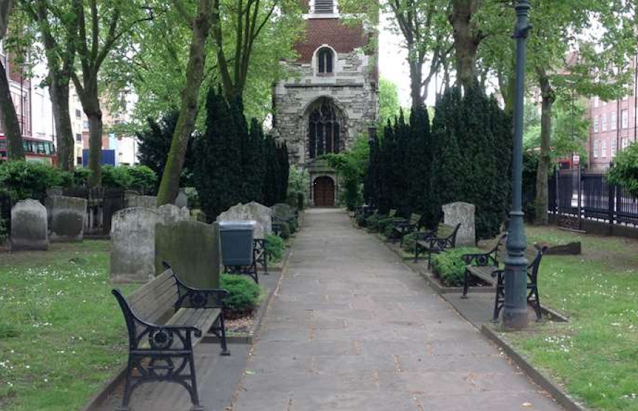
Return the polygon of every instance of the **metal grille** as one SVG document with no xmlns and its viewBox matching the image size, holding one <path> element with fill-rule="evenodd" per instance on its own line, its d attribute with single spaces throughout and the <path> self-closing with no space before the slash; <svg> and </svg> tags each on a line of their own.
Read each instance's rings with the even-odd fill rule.
<svg viewBox="0 0 638 411">
<path fill-rule="evenodd" d="M 315 0 L 315 13 L 322 14 L 329 14 L 333 13 L 334 9 L 333 0 Z"/>
</svg>

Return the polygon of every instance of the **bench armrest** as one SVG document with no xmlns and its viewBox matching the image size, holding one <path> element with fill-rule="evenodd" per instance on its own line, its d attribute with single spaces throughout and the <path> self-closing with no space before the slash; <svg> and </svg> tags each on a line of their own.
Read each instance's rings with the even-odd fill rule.
<svg viewBox="0 0 638 411">
<path fill-rule="evenodd" d="M 436 236 L 436 230 L 429 230 L 431 231 L 421 232 L 416 232 L 416 240 L 419 241 L 426 241 L 430 238 L 434 236 Z"/>
<path fill-rule="evenodd" d="M 498 267 L 499 263 L 494 257 L 493 252 L 488 253 L 479 253 L 465 254 L 461 256 L 463 260 L 467 265 L 482 266 L 493 266 Z"/>
<path fill-rule="evenodd" d="M 138 336 L 135 341 L 131 340 L 130 347 L 131 351 L 192 351 L 192 337 L 201 338 L 202 334 L 202 330 L 191 326 L 163 325 L 150 324 L 146 323 L 146 327 Z"/>
<path fill-rule="evenodd" d="M 224 300 L 229 294 L 228 290 L 220 289 L 198 289 L 187 286 L 178 281 L 179 298 L 175 305 L 176 310 L 183 307 L 185 305 L 191 308 L 225 308 Z"/>
</svg>

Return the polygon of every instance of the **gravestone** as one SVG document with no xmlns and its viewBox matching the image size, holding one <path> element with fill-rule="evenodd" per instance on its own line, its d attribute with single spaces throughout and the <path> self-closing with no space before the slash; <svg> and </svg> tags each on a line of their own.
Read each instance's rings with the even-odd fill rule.
<svg viewBox="0 0 638 411">
<path fill-rule="evenodd" d="M 50 197 L 51 209 L 49 210 L 51 214 L 51 241 L 57 242 L 76 241 L 83 241 L 84 227 L 87 209 L 87 199 L 61 196 Z"/>
<path fill-rule="evenodd" d="M 456 202 L 454 203 L 443 205 L 444 219 L 444 224 L 452 226 L 461 225 L 457 234 L 456 243 L 456 247 L 469 246 L 473 247 L 476 245 L 475 222 L 475 205 L 463 202 Z"/>
<path fill-rule="evenodd" d="M 162 215 L 162 219 L 163 223 L 171 223 L 181 221 L 185 221 L 190 220 L 190 211 L 186 208 L 181 208 L 171 204 L 168 204 L 161 206 L 157 209 Z"/>
<path fill-rule="evenodd" d="M 211 225 L 195 221 L 179 221 L 171 223 L 157 225 L 155 235 L 155 268 L 158 275 L 164 271 L 161 261 L 167 261 L 173 268 L 178 277 L 186 284 L 195 288 L 219 288 L 220 270 L 219 231 L 217 224 Z"/>
<path fill-rule="evenodd" d="M 186 193 L 185 188 L 181 188 L 179 189 L 179 193 L 177 196 L 175 200 L 175 205 L 180 208 L 183 208 L 188 207 L 188 197 Z"/>
<path fill-rule="evenodd" d="M 11 230 L 10 241 L 12 250 L 47 250 L 49 245 L 48 234 L 47 209 L 38 201 L 29 199 L 18 202 L 11 210 Z"/>
<path fill-rule="evenodd" d="M 163 216 L 157 209 L 134 207 L 117 211 L 113 216 L 111 230 L 110 276 L 113 282 L 146 282 L 155 275 L 155 230 L 157 223 L 163 222 Z"/>
<path fill-rule="evenodd" d="M 291 206 L 287 204 L 283 203 L 277 203 L 279 204 L 275 204 L 272 208 L 274 216 L 282 220 L 289 220 L 293 218 L 294 218 L 294 212 Z"/>
<path fill-rule="evenodd" d="M 217 219 L 218 222 L 225 221 L 255 221 L 254 238 L 261 239 L 272 233 L 272 218 L 273 212 L 271 209 L 256 202 L 252 202 L 247 204 L 238 204 L 232 207 L 220 215 Z"/>
<path fill-rule="evenodd" d="M 130 207 L 137 207 L 153 209 L 157 209 L 157 197 L 153 196 L 143 196 L 139 196 L 131 197 L 129 201 Z"/>
</svg>

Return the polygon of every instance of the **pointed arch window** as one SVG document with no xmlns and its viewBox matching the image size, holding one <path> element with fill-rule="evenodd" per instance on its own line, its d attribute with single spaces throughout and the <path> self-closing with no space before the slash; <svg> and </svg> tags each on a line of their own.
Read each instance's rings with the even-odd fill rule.
<svg viewBox="0 0 638 411">
<path fill-rule="evenodd" d="M 328 101 L 323 100 L 310 112 L 308 134 L 309 154 L 310 158 L 315 158 L 328 153 L 339 153 L 340 149 L 340 142 L 342 130 L 341 121 L 335 110 L 334 106 Z"/>
<path fill-rule="evenodd" d="M 333 65 L 334 55 L 332 50 L 328 47 L 324 47 L 318 51 L 317 56 L 317 73 L 325 75 L 333 73 Z"/>
</svg>

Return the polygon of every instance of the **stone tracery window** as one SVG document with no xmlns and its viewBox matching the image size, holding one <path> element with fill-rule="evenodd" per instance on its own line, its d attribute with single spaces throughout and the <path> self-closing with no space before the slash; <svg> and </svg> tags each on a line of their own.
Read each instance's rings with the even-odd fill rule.
<svg viewBox="0 0 638 411">
<path fill-rule="evenodd" d="M 342 129 L 340 117 L 336 113 L 334 105 L 327 99 L 322 99 L 311 111 L 309 117 L 308 135 L 309 153 L 310 158 L 315 158 L 327 153 L 337 153 L 341 150 L 340 141 Z"/>
<path fill-rule="evenodd" d="M 326 47 L 320 49 L 317 53 L 317 72 L 324 75 L 333 73 L 333 53 L 331 49 Z"/>
</svg>

